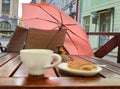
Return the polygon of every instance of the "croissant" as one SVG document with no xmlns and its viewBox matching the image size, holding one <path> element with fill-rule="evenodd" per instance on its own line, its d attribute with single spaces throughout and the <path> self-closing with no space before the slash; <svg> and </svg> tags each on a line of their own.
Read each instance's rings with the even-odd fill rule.
<svg viewBox="0 0 120 89">
<path fill-rule="evenodd" d="M 97 70 L 97 68 L 94 64 L 87 62 L 83 62 L 76 60 L 74 61 L 69 61 L 68 64 L 68 68 L 76 70 L 81 70 L 88 71 Z"/>
</svg>

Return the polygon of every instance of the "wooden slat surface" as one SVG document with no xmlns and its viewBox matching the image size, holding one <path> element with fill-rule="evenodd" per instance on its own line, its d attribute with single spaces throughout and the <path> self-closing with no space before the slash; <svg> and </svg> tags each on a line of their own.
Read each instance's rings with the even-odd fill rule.
<svg viewBox="0 0 120 89">
<path fill-rule="evenodd" d="M 18 55 L 19 54 L 13 53 L 2 53 L 2 55 L 0 55 L 0 66 L 4 65 L 5 63 Z"/>
<path fill-rule="evenodd" d="M 35 77 L 37 78 L 31 77 L 27 78 L 1 78 L 0 81 L 0 88 L 9 89 L 29 89 L 27 88 L 32 89 L 68 89 L 66 88 L 71 89 L 120 89 L 120 85 L 119 81 L 120 81 L 119 79 L 107 79 L 103 78 L 99 79 L 93 78 L 80 78 L 76 77 L 72 78 L 66 77 L 59 78 L 55 77 L 45 78 L 41 78 Z"/>
<path fill-rule="evenodd" d="M 29 73 L 26 66 L 23 64 L 17 69 L 18 70 L 14 73 L 13 77 L 28 77 L 29 75 Z M 43 76 L 50 77 L 57 77 L 55 71 L 54 73 L 54 69 L 52 68 L 48 69 L 45 70 L 45 75 Z"/>
<path fill-rule="evenodd" d="M 2 55 L 0 53 L 0 65 L 1 63 L 0 70 L 0 89 L 35 89 L 33 88 L 38 89 L 36 88 L 41 89 L 64 89 L 68 88 L 73 89 L 120 89 L 120 64 L 118 64 L 108 61 L 94 57 L 82 56 L 72 56 L 71 54 L 71 59 L 74 60 L 78 60 L 89 61 L 95 64 L 100 64 L 104 65 L 104 64 L 108 67 L 103 67 L 103 70 L 98 74 L 94 76 L 88 77 L 79 76 L 75 76 L 67 74 L 60 70 L 56 67 L 55 69 L 51 68 L 52 69 L 47 69 L 46 68 L 44 77 L 30 77 L 27 69 L 24 64 L 22 64 L 21 60 L 18 54 L 14 53 L 9 53 Z"/>
<path fill-rule="evenodd" d="M 74 58 L 78 59 L 76 58 L 81 59 L 83 59 L 87 61 L 91 61 L 92 63 L 102 65 L 106 65 L 106 67 L 102 67 L 103 69 L 100 73 L 103 77 L 108 78 L 120 78 L 120 65 L 109 61 L 97 58 L 95 58 L 84 56 L 77 56 L 75 57 L 74 55 Z"/>
<path fill-rule="evenodd" d="M 1 57 L 7 54 L 8 53 L 0 53 L 0 57 Z"/>
<path fill-rule="evenodd" d="M 20 56 L 16 56 L 18 55 L 14 53 L 10 53 L 0 56 L 1 59 L 0 62 L 1 69 L 0 67 L 0 72 L 6 71 L 8 72 L 2 73 L 1 72 L 0 77 L 7 77 L 5 76 L 9 77 L 9 76 L 13 77 L 11 76 L 16 77 L 27 77 L 29 74 L 27 68 L 22 64 L 21 66 L 21 61 L 19 57 Z M 106 67 L 103 67 L 103 69 L 100 73 L 95 76 L 94 77 L 100 78 L 98 77 L 109 78 L 120 78 L 120 65 L 109 61 L 98 59 L 100 58 L 94 58 L 96 57 L 92 58 L 87 56 L 71 56 L 73 60 L 75 59 L 87 61 L 90 61 L 95 64 L 106 65 Z M 55 67 L 55 71 L 54 73 L 54 69 L 50 68 L 52 69 L 46 69 L 45 72 L 45 76 L 50 77 L 66 77 L 70 76 L 68 77 L 73 77 L 73 75 L 70 75 L 56 68 Z M 80 76 L 78 77 L 82 77 L 84 76 Z"/>
<path fill-rule="evenodd" d="M 12 60 L 7 61 L 7 63 L 1 66 L 0 69 L 0 77 L 8 77 L 12 76 L 12 74 L 16 71 L 19 66 L 21 62 L 19 59 L 20 58 L 15 57 L 17 58 L 10 59 Z"/>
</svg>

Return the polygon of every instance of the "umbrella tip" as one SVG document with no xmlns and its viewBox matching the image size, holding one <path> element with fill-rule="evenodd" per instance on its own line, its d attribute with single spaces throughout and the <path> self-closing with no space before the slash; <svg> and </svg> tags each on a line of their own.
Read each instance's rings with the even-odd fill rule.
<svg viewBox="0 0 120 89">
<path fill-rule="evenodd" d="M 62 30 L 63 28 L 63 24 L 61 23 L 58 24 L 59 30 Z"/>
</svg>

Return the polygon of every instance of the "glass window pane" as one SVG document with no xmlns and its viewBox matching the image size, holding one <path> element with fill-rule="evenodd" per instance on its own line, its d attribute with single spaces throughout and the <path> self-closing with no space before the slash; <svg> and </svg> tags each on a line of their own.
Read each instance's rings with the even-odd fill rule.
<svg viewBox="0 0 120 89">
<path fill-rule="evenodd" d="M 9 14 L 10 10 L 10 0 L 2 0 L 2 14 Z"/>
<path fill-rule="evenodd" d="M 87 33 L 88 31 L 89 33 L 90 21 L 90 16 L 87 16 L 83 18 L 84 22 L 84 24 L 83 25 Z"/>
<path fill-rule="evenodd" d="M 9 22 L 3 21 L 4 22 L 0 22 L 0 29 L 5 30 L 10 30 L 11 28 L 11 24 Z"/>
<path fill-rule="evenodd" d="M 3 2 L 1 3 L 5 4 L 9 4 L 10 2 L 10 0 L 3 0 Z"/>
</svg>

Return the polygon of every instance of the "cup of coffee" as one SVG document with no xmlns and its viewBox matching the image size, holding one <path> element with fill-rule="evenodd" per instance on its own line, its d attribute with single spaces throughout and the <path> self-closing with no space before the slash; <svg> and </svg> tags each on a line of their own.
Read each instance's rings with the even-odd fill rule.
<svg viewBox="0 0 120 89">
<path fill-rule="evenodd" d="M 20 50 L 20 57 L 23 63 L 28 69 L 29 74 L 32 75 L 39 75 L 37 76 L 42 75 L 44 75 L 44 69 L 48 68 L 52 68 L 56 66 L 60 63 L 62 59 L 60 55 L 56 54 L 51 50 L 47 49 L 22 49 L 24 50 Z M 57 61 L 53 62 L 54 58 L 56 60 Z"/>
</svg>

